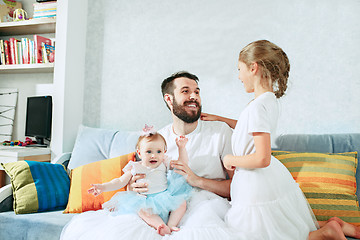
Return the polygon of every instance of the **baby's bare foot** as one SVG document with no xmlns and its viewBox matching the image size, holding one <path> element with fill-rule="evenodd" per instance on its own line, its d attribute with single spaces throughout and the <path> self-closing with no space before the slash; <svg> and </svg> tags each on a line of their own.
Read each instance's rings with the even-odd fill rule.
<svg viewBox="0 0 360 240">
<path fill-rule="evenodd" d="M 172 231 L 175 231 L 176 232 L 180 230 L 181 229 L 175 226 L 174 227 L 170 227 L 171 232 Z"/>
<path fill-rule="evenodd" d="M 165 236 L 167 234 L 171 234 L 171 230 L 170 229 L 167 225 L 163 224 L 160 224 L 157 229 L 157 233 L 162 236 Z"/>
</svg>

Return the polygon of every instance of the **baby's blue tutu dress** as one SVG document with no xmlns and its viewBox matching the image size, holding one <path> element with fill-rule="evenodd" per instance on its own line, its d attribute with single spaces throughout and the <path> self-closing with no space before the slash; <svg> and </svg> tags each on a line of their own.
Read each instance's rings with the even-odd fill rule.
<svg viewBox="0 0 360 240">
<path fill-rule="evenodd" d="M 114 195 L 109 201 L 103 204 L 103 208 L 111 210 L 113 215 L 136 213 L 140 210 L 143 209 L 151 210 L 151 213 L 159 215 L 165 223 L 168 221 L 169 213 L 170 212 L 175 210 L 182 204 L 184 200 L 188 200 L 191 195 L 192 187 L 188 184 L 186 180 L 183 176 L 179 174 L 174 172 L 173 170 L 169 170 L 167 174 L 168 185 L 167 189 L 161 192 L 146 195 L 142 195 L 131 191 L 119 192 Z"/>
</svg>

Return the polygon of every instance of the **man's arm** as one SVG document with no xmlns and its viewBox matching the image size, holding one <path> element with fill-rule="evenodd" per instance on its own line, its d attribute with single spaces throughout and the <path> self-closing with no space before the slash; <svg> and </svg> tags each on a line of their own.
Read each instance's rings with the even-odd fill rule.
<svg viewBox="0 0 360 240">
<path fill-rule="evenodd" d="M 172 168 L 173 167 L 177 169 L 174 171 L 184 176 L 189 184 L 194 187 L 197 187 L 214 193 L 220 195 L 220 196 L 229 198 L 230 196 L 230 187 L 231 179 L 228 180 L 219 180 L 209 179 L 197 176 L 189 167 L 188 165 L 180 161 L 171 161 Z M 233 171 L 228 171 L 230 178 L 232 178 L 233 174 Z"/>
</svg>

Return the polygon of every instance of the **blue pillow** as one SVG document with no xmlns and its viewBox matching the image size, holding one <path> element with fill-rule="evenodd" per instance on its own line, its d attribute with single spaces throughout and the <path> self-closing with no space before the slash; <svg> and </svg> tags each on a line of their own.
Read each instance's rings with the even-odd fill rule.
<svg viewBox="0 0 360 240">
<path fill-rule="evenodd" d="M 19 162 L 1 163 L 2 166 L 11 179 L 11 181 L 13 192 L 13 207 L 16 214 L 29 213 L 65 209 L 68 200 L 70 185 L 70 180 L 64 166 L 60 164 L 55 164 L 43 162 L 29 161 L 17 161 Z"/>
</svg>

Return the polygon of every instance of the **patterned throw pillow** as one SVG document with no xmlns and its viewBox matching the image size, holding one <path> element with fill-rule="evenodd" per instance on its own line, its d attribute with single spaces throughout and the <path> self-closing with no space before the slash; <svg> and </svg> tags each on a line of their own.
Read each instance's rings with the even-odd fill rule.
<svg viewBox="0 0 360 240">
<path fill-rule="evenodd" d="M 13 192 L 13 207 L 16 214 L 20 214 L 64 209 L 67 203 L 69 194 L 70 180 L 63 165 L 43 162 L 29 161 L 17 161 L 19 162 L 1 163 L 2 166 L 11 179 L 11 181 Z"/>
<path fill-rule="evenodd" d="M 108 182 L 115 178 L 119 177 L 123 174 L 122 170 L 125 165 L 130 161 L 135 161 L 135 153 L 131 153 L 125 155 L 109 159 L 107 159 L 87 164 L 76 168 L 71 171 L 71 184 L 70 189 L 69 200 L 66 208 L 64 213 L 79 213 L 91 210 L 98 210 L 102 208 L 102 204 L 110 199 L 116 192 L 125 190 L 125 188 L 115 191 L 105 192 L 96 197 L 94 195 L 88 194 L 87 190 L 92 186 L 89 184 L 96 184 Z"/>
<path fill-rule="evenodd" d="M 318 221 L 325 221 L 332 217 L 336 216 L 347 222 L 360 226 L 360 214 L 358 200 L 356 194 L 356 181 L 355 177 L 357 164 L 357 152 L 339 153 L 306 153 L 283 151 L 273 151 L 272 154 L 284 164 L 290 172 L 295 180 L 300 186 L 306 197 Z"/>
</svg>

